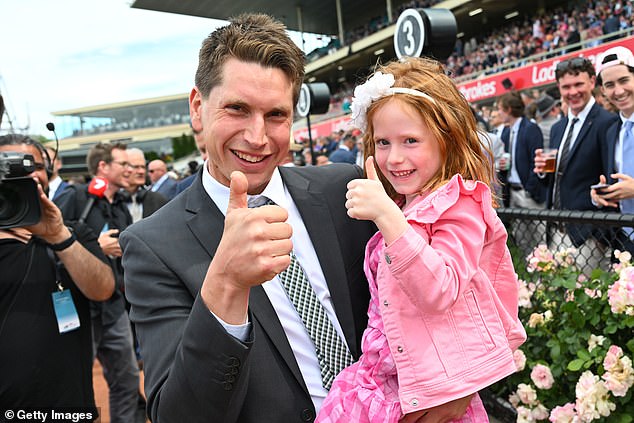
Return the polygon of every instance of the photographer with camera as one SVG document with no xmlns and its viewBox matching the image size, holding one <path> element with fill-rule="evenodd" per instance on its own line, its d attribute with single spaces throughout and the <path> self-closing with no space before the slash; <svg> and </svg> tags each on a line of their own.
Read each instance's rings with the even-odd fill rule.
<svg viewBox="0 0 634 423">
<path fill-rule="evenodd" d="M 89 300 L 103 300 L 110 297 L 114 289 L 114 278 L 93 232 L 86 225 L 65 226 L 59 209 L 47 198 L 49 162 L 44 147 L 27 136 L 12 134 L 0 137 L 0 267 L 2 274 L 0 281 L 0 391 L 0 411 L 28 407 L 80 407 L 82 411 L 96 413 L 92 383 L 92 342 Z"/>
<path fill-rule="evenodd" d="M 123 294 L 123 269 L 121 265 L 122 252 L 119 243 L 119 233 L 132 224 L 132 218 L 128 209 L 123 192 L 129 185 L 128 180 L 133 169 L 128 159 L 126 144 L 112 143 L 98 143 L 89 150 L 86 160 L 88 169 L 93 178 L 89 185 L 72 185 L 66 188 L 55 201 L 62 212 L 65 221 L 84 221 L 95 233 L 100 234 L 98 240 L 103 252 L 108 258 L 115 277 L 115 293 L 105 302 L 91 304 L 94 345 L 94 353 L 104 369 L 104 376 L 109 386 L 109 402 L 111 423 L 124 423 L 145 422 L 145 401 L 139 392 L 139 369 L 133 343 L 132 331 Z"/>
</svg>

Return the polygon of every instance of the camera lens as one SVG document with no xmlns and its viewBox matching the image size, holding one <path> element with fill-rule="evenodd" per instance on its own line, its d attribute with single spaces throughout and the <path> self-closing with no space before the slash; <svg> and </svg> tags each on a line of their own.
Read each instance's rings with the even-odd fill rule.
<svg viewBox="0 0 634 423">
<path fill-rule="evenodd" d="M 11 178 L 0 181 L 0 229 L 6 229 L 14 227 L 30 226 L 39 222 L 41 213 L 38 191 L 36 182 L 32 178 L 26 177 L 21 178 Z"/>
<path fill-rule="evenodd" d="M 17 189 L 18 186 L 8 183 L 0 184 L 0 225 L 10 227 L 19 222 L 28 214 L 29 204 L 23 200 L 23 197 Z"/>
</svg>

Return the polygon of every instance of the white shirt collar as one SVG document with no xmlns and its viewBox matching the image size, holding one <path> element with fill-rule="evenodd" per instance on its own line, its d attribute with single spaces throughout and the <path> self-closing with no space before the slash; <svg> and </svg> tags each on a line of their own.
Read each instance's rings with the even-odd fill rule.
<svg viewBox="0 0 634 423">
<path fill-rule="evenodd" d="M 222 184 L 212 177 L 208 170 L 207 162 L 205 162 L 202 175 L 202 181 L 204 189 L 220 210 L 225 216 L 229 200 L 229 187 Z M 275 168 L 270 181 L 260 195 L 264 195 L 283 208 L 288 209 L 289 205 L 287 197 L 287 193 L 280 174 L 278 168 Z M 248 198 L 260 196 L 258 195 L 253 196 L 249 195 Z"/>
<path fill-rule="evenodd" d="M 575 116 L 573 112 L 570 110 L 568 114 L 568 117 L 570 123 L 575 117 L 579 119 L 579 121 L 583 123 L 588 115 L 591 109 L 597 101 L 591 95 L 591 97 L 587 104 L 586 105 L 579 114 Z M 579 127 L 581 126 L 580 124 Z"/>
<path fill-rule="evenodd" d="M 62 182 L 62 178 L 58 176 L 49 181 L 48 187 L 49 189 L 49 193 L 48 195 L 51 200 L 55 194 Z"/>
</svg>

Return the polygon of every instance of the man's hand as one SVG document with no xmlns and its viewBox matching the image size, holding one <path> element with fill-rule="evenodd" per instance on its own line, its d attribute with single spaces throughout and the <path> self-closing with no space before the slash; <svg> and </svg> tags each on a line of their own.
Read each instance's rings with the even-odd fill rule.
<svg viewBox="0 0 634 423">
<path fill-rule="evenodd" d="M 106 256 L 113 257 L 122 257 L 122 250 L 119 244 L 118 237 L 114 237 L 119 233 L 119 229 L 111 229 L 102 233 L 101 233 L 98 239 L 98 242 L 102 250 Z"/>
<path fill-rule="evenodd" d="M 628 175 L 619 173 L 609 175 L 614 179 L 618 179 L 620 181 L 598 191 L 591 189 L 591 198 L 601 207 L 605 206 L 612 207 L 618 207 L 620 200 L 634 198 L 634 178 Z M 600 183 L 606 183 L 606 179 L 602 174 L 600 177 Z"/>
<path fill-rule="evenodd" d="M 37 186 L 41 210 L 41 216 L 40 220 L 37 224 L 26 227 L 31 233 L 48 243 L 53 244 L 59 243 L 67 239 L 71 236 L 70 232 L 64 224 L 61 212 L 57 206 L 50 200 L 44 192 L 42 186 L 38 182 Z"/>
<path fill-rule="evenodd" d="M 270 280 L 289 266 L 290 260 L 292 227 L 287 222 L 288 212 L 279 206 L 265 206 L 249 209 L 247 205 L 247 194 L 248 182 L 246 176 L 237 170 L 231 174 L 229 206 L 226 215 L 223 234 L 202 286 L 201 293 L 204 301 L 211 311 L 226 322 L 232 324 L 244 323 L 249 288 Z"/>
<path fill-rule="evenodd" d="M 544 168 L 546 164 L 546 157 L 548 157 L 544 154 L 543 149 L 536 149 L 535 151 L 534 164 L 534 170 L 533 168 L 534 173 L 542 173 L 544 172 Z"/>
<path fill-rule="evenodd" d="M 345 205 L 348 210 L 348 215 L 353 218 L 361 220 L 370 220 L 375 223 L 383 235 L 387 244 L 394 240 L 404 232 L 407 226 L 407 223 L 401 210 L 391 198 L 387 194 L 375 170 L 373 157 L 369 157 L 366 161 L 365 167 L 367 175 L 367 179 L 356 179 L 349 182 L 347 186 L 348 190 L 346 196 L 347 200 Z"/>
<path fill-rule="evenodd" d="M 461 417 L 465 414 L 473 396 L 473 394 L 466 397 L 455 400 L 429 409 L 416 412 L 405 415 L 398 423 L 444 423 L 459 419 Z"/>
</svg>

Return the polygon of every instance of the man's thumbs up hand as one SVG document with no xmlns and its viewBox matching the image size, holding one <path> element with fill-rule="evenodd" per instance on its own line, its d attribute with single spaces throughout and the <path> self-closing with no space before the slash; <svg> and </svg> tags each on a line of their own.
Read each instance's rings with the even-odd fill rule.
<svg viewBox="0 0 634 423">
<path fill-rule="evenodd" d="M 228 214 L 235 209 L 243 209 L 248 207 L 247 202 L 248 181 L 245 175 L 239 171 L 231 172 L 229 201 L 227 209 L 227 214 Z"/>
<path fill-rule="evenodd" d="M 248 208 L 248 178 L 241 172 L 235 171 L 231 173 L 229 199 L 222 238 L 208 271 L 207 280 L 213 272 L 215 278 L 222 278 L 235 287 L 243 289 L 266 282 L 288 267 L 290 260 L 289 254 L 292 249 L 291 237 L 293 228 L 286 222 L 288 215 L 286 210 L 278 206 L 264 206 L 257 208 Z"/>
</svg>

